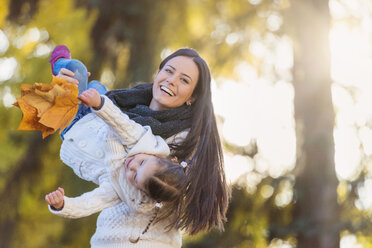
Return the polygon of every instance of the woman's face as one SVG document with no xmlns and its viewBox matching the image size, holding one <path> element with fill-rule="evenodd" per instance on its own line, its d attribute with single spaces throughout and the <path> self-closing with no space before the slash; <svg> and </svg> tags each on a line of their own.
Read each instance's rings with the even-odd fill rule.
<svg viewBox="0 0 372 248">
<path fill-rule="evenodd" d="M 147 179 L 153 175 L 159 170 L 160 166 L 156 156 L 151 155 L 147 154 L 137 154 L 126 159 L 124 163 L 125 171 L 125 176 L 128 181 L 138 189 L 144 190 L 144 184 Z"/>
<path fill-rule="evenodd" d="M 199 71 L 197 66 L 192 59 L 192 58 L 184 56 L 178 56 L 169 60 L 158 73 L 154 80 L 153 89 L 153 97 L 149 106 L 153 110 L 163 110 L 180 107 L 188 101 L 193 101 L 192 94 L 197 84 L 199 76 Z"/>
</svg>

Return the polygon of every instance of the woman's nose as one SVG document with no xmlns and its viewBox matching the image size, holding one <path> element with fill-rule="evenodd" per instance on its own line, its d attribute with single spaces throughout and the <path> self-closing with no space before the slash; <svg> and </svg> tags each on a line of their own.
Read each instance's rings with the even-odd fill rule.
<svg viewBox="0 0 372 248">
<path fill-rule="evenodd" d="M 167 81 L 168 81 L 169 84 L 174 85 L 176 80 L 176 77 L 177 76 L 173 75 L 169 77 Z"/>
</svg>

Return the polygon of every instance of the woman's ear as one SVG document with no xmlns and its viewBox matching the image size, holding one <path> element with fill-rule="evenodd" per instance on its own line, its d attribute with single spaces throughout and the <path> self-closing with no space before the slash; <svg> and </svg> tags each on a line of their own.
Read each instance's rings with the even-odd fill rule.
<svg viewBox="0 0 372 248">
<path fill-rule="evenodd" d="M 195 99 L 192 95 L 186 102 L 186 105 L 191 106 Z"/>
</svg>

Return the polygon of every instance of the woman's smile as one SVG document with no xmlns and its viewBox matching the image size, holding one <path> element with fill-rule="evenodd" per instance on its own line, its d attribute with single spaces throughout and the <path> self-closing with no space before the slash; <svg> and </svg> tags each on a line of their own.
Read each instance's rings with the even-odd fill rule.
<svg viewBox="0 0 372 248">
<path fill-rule="evenodd" d="M 192 58 L 183 56 L 178 56 L 169 60 L 160 70 L 154 80 L 153 89 L 153 97 L 149 106 L 153 110 L 163 110 L 180 107 L 188 101 L 192 101 L 192 95 L 198 81 L 199 75 L 199 70 Z"/>
<path fill-rule="evenodd" d="M 162 86 L 164 85 L 160 86 L 160 89 L 168 95 L 171 96 L 175 96 L 174 92 L 166 86 Z"/>
</svg>

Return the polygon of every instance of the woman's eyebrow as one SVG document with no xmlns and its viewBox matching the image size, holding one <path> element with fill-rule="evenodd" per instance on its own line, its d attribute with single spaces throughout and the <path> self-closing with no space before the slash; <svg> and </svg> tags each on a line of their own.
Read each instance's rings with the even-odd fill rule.
<svg viewBox="0 0 372 248">
<path fill-rule="evenodd" d="M 187 77 L 192 81 L 193 81 L 191 77 L 188 75 L 184 73 L 180 73 L 183 75 Z M 168 66 L 172 68 L 172 69 L 176 71 L 176 68 L 170 65 L 166 65 Z"/>
</svg>

